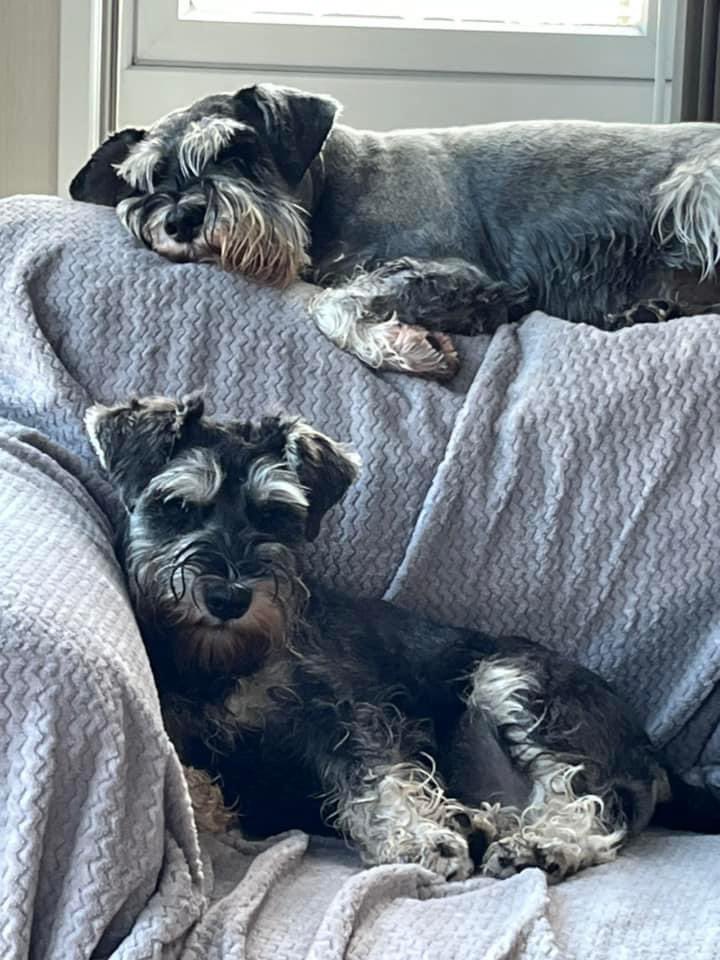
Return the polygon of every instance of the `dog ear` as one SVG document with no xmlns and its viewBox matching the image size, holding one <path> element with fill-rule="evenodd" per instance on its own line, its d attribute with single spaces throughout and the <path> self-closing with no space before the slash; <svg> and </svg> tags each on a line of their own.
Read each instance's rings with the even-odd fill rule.
<svg viewBox="0 0 720 960">
<path fill-rule="evenodd" d="M 360 469 L 360 458 L 348 445 L 340 443 L 328 437 L 301 420 L 290 422 L 286 442 L 286 459 L 307 492 L 309 502 L 305 534 L 307 541 L 313 541 L 318 535 L 322 518 L 329 509 L 341 500 L 347 490 L 357 477 Z"/>
<path fill-rule="evenodd" d="M 113 207 L 133 193 L 133 188 L 116 174 L 116 166 L 126 159 L 131 148 L 145 137 L 145 130 L 134 128 L 127 128 L 110 136 L 94 153 L 88 162 L 74 177 L 69 188 L 70 196 L 74 199 Z"/>
<path fill-rule="evenodd" d="M 258 84 L 238 91 L 234 96 L 239 119 L 244 120 L 250 119 L 267 140 L 277 167 L 291 186 L 297 186 L 313 160 L 319 153 L 332 127 L 341 105 L 329 96 L 308 94 L 292 88 L 266 84 Z"/>
<path fill-rule="evenodd" d="M 95 453 L 112 483 L 116 486 L 125 505 L 130 509 L 154 475 L 172 458 L 178 441 L 188 425 L 202 416 L 204 407 L 203 396 L 199 393 L 193 393 L 179 400 L 160 397 L 133 398 L 127 403 L 113 406 L 95 405 L 88 409 L 85 416 L 85 426 Z"/>
</svg>

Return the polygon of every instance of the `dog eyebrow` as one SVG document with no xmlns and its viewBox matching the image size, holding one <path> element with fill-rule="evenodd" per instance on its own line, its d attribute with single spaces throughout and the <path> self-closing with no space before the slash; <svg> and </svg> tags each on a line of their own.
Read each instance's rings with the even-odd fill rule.
<svg viewBox="0 0 720 960">
<path fill-rule="evenodd" d="M 163 156 L 163 147 L 161 141 L 153 137 L 141 140 L 130 151 L 122 163 L 114 165 L 118 175 L 134 188 L 147 192 L 152 192 L 153 188 L 152 178 L 155 168 Z"/>
<path fill-rule="evenodd" d="M 270 456 L 261 456 L 251 464 L 247 477 L 248 496 L 257 504 L 262 505 L 272 502 L 308 509 L 309 502 L 305 488 L 301 485 L 293 471 L 286 465 Z"/>
<path fill-rule="evenodd" d="M 246 125 L 234 119 L 220 116 L 212 116 L 190 123 L 180 143 L 179 152 L 180 171 L 185 176 L 198 176 L 204 166 L 218 154 L 233 138 L 240 130 L 247 129 Z"/>
<path fill-rule="evenodd" d="M 194 449 L 178 457 L 161 473 L 152 479 L 148 487 L 149 493 L 166 501 L 176 499 L 199 505 L 207 505 L 213 500 L 221 488 L 224 480 L 224 472 L 216 457 L 209 451 L 201 449 Z"/>
</svg>

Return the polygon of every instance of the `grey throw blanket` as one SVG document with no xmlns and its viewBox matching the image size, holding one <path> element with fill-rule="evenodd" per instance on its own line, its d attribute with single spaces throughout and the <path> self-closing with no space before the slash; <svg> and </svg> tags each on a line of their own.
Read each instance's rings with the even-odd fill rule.
<svg viewBox="0 0 720 960">
<path fill-rule="evenodd" d="M 316 577 L 349 590 L 384 596 L 452 622 L 523 633 L 570 653 L 613 680 L 678 766 L 712 782 L 720 770 L 720 639 L 717 547 L 720 530 L 720 336 L 717 318 L 695 318 L 608 335 L 538 314 L 493 336 L 460 342 L 464 370 L 451 388 L 368 371 L 327 343 L 304 315 L 304 286 L 284 294 L 255 287 L 209 266 L 171 264 L 136 246 L 108 211 L 43 197 L 0 202 L 0 417 L 0 551 L 4 574 L 0 588 L 0 957 L 74 958 L 350 958 L 591 957 L 715 958 L 720 951 L 720 839 L 652 833 L 633 844 L 617 863 L 590 871 L 550 891 L 536 870 L 502 883 L 481 878 L 448 886 L 414 865 L 363 870 L 343 846 L 292 834 L 259 847 L 237 839 L 197 841 L 177 759 L 162 730 L 155 690 L 110 542 L 116 504 L 96 468 L 82 430 L 82 411 L 93 400 L 204 387 L 218 415 L 251 416 L 282 405 L 357 446 L 365 464 L 361 480 L 331 516 L 307 559 Z"/>
</svg>

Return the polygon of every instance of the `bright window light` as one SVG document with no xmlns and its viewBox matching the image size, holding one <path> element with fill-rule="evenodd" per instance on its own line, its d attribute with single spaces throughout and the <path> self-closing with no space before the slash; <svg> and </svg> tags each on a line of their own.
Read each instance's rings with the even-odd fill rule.
<svg viewBox="0 0 720 960">
<path fill-rule="evenodd" d="M 645 0 L 179 0 L 179 15 L 181 19 L 247 22 L 303 23 L 317 25 L 399 26 L 409 28 L 441 28 L 484 29 L 504 26 L 518 28 L 636 28 L 644 24 Z"/>
</svg>

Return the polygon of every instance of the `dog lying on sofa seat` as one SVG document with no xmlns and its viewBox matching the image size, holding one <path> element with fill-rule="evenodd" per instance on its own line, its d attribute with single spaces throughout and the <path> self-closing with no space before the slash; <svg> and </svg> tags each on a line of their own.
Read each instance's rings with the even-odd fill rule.
<svg viewBox="0 0 720 960">
<path fill-rule="evenodd" d="M 90 408 L 85 419 L 93 447 L 128 510 L 120 551 L 161 693 L 167 725 L 184 763 L 219 777 L 227 806 L 236 807 L 241 826 L 252 834 L 269 834 L 293 827 L 338 831 L 356 846 L 367 864 L 415 862 L 451 879 L 465 879 L 478 865 L 486 875 L 503 878 L 529 866 L 539 866 L 554 880 L 613 858 L 626 839 L 646 827 L 657 808 L 671 800 L 670 778 L 630 710 L 599 676 L 533 642 L 441 625 L 381 601 L 359 600 L 308 585 L 300 574 L 296 548 L 317 535 L 323 514 L 342 498 L 360 466 L 354 453 L 300 420 L 272 416 L 257 423 L 208 420 L 198 394 L 179 401 L 155 397 Z M 694 805 L 694 827 L 720 828 L 720 811 L 703 791 L 682 784 L 681 791 Z"/>
<path fill-rule="evenodd" d="M 128 229 L 143 243 L 173 260 L 210 260 L 262 281 L 283 285 L 302 275 L 328 288 L 311 302 L 312 317 L 329 339 L 370 365 L 446 380 L 456 372 L 458 360 L 449 334 L 488 332 L 535 309 L 612 331 L 636 322 L 660 321 L 685 313 L 711 312 L 720 295 L 713 281 L 720 252 L 720 137 L 715 123 L 657 125 L 540 121 L 376 133 L 334 123 L 340 107 L 332 98 L 262 83 L 230 95 L 213 95 L 167 115 L 148 129 L 126 128 L 108 138 L 71 182 L 73 198 L 113 206 Z"/>
</svg>

